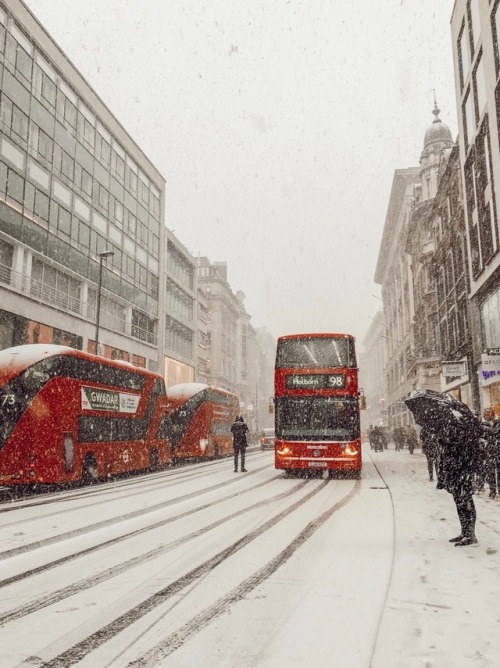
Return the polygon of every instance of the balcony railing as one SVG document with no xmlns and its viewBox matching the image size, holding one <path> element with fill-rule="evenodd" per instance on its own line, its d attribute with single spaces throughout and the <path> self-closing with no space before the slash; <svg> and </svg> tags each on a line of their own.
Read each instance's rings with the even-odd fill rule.
<svg viewBox="0 0 500 668">
<path fill-rule="evenodd" d="M 32 278 L 20 272 L 16 272 L 6 265 L 0 264 L 0 284 L 7 288 L 27 296 L 47 305 L 53 306 L 61 310 L 77 315 L 90 322 L 96 322 L 96 306 L 45 284 L 41 281 Z M 100 319 L 100 324 L 108 330 L 127 335 L 153 345 L 157 345 L 158 339 L 157 335 L 136 325 L 129 325 L 126 320 L 108 312 L 101 308 Z"/>
</svg>

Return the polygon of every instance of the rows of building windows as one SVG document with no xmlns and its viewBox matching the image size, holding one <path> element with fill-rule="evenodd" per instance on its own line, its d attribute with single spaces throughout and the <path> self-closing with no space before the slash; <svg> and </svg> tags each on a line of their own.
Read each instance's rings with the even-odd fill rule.
<svg viewBox="0 0 500 668">
<path fill-rule="evenodd" d="M 113 187 L 108 174 L 99 173 L 98 178 L 79 163 L 38 125 L 32 120 L 8 97 L 4 89 L 0 98 L 0 127 L 3 133 L 14 141 L 10 151 L 19 153 L 18 163 L 25 162 L 17 147 L 21 148 L 36 160 L 31 175 L 47 188 L 50 181 L 50 170 L 68 188 L 66 195 L 68 205 L 72 198 L 70 188 L 81 197 L 80 212 L 88 211 L 86 218 L 90 217 L 90 207 L 102 215 L 116 228 L 115 235 L 127 237 L 129 245 L 142 249 L 155 259 L 159 259 L 159 223 L 151 218 L 142 204 L 126 202 L 135 209 L 131 210 L 123 204 L 124 194 L 123 190 L 115 196 L 111 191 Z"/>
<path fill-rule="evenodd" d="M 0 281 L 22 291 L 39 300 L 70 313 L 74 313 L 92 321 L 96 319 L 97 289 L 86 282 L 53 266 L 36 255 L 32 257 L 29 271 L 22 275 L 12 271 L 12 265 L 14 254 L 14 246 L 0 239 Z M 155 344 L 157 343 L 157 320 L 150 315 L 116 300 L 107 289 L 114 276 L 104 269 L 103 276 L 104 289 L 101 295 L 101 323 L 114 331 L 124 333 L 128 332 L 127 311 L 131 312 L 131 329 L 129 333 L 136 338 Z M 89 288 L 84 293 L 84 285 Z"/>
<path fill-rule="evenodd" d="M 194 318 L 194 299 L 187 294 L 181 289 L 171 280 L 167 278 L 166 285 L 166 307 L 169 312 L 181 318 L 192 322 Z"/>
<path fill-rule="evenodd" d="M 193 290 L 195 269 L 192 263 L 182 254 L 179 251 L 171 241 L 168 241 L 167 246 L 167 265 L 169 273 L 176 279 L 179 284 Z"/>
<path fill-rule="evenodd" d="M 77 96 L 55 69 L 33 45 L 4 10 L 0 6 L 0 52 L 5 54 L 4 62 L 7 70 L 47 109 L 53 114 L 70 135 L 74 136 L 88 150 L 95 154 L 98 161 L 111 171 L 114 177 L 124 185 L 129 193 L 133 194 L 139 203 L 147 209 L 158 221 L 160 214 L 160 194 L 156 187 L 140 169 L 94 114 Z"/>
<path fill-rule="evenodd" d="M 158 301 L 158 262 L 154 261 L 154 272 L 150 270 L 152 260 L 145 251 L 135 247 L 123 240 L 119 230 L 94 213 L 90 222 L 91 212 L 83 203 L 75 198 L 73 212 L 67 203 L 72 199 L 70 191 L 56 181 L 52 181 L 54 197 L 47 194 L 47 189 L 24 178 L 15 170 L 0 159 L 0 198 L 6 202 L 14 212 L 23 213 L 25 227 L 33 227 L 30 223 L 38 225 L 40 229 L 34 235 L 39 239 L 37 250 L 45 253 L 48 246 L 56 242 L 49 237 L 53 235 L 58 237 L 60 247 L 71 246 L 88 256 L 95 257 L 105 250 L 113 250 L 112 267 L 123 275 L 124 280 L 147 292 L 150 299 Z M 61 257 L 55 259 L 68 266 L 64 258 L 69 256 L 69 248 L 66 248 Z M 56 197 L 65 201 L 63 205 Z M 21 231 L 13 235 L 18 238 Z M 30 168 L 30 176 L 35 171 Z M 5 220 L 1 225 L 7 225 Z M 6 148 L 3 142 L 2 149 Z"/>
<path fill-rule="evenodd" d="M 193 351 L 194 332 L 175 319 L 170 316 L 166 316 L 165 323 L 165 344 L 166 348 L 183 357 L 191 359 L 193 356 L 194 349 Z"/>
<path fill-rule="evenodd" d="M 34 248 L 67 266 L 92 271 L 92 257 L 105 250 L 114 250 L 114 255 L 110 264 L 115 271 L 123 273 L 122 279 L 112 275 L 109 284 L 119 295 L 140 307 L 157 314 L 159 259 L 160 213 L 159 192 L 97 118 L 75 94 L 7 14 L 0 7 L 0 53 L 5 53 L 5 68 L 1 69 L 0 126 L 3 134 L 12 140 L 1 140 L 0 196 L 10 207 L 2 223 L 3 229 L 12 228 L 16 213 L 25 213 L 15 236 L 35 244 Z"/>
</svg>

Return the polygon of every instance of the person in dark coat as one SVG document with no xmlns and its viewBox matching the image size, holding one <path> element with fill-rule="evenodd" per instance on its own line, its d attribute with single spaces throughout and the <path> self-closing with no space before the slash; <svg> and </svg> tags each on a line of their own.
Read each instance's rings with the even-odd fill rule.
<svg viewBox="0 0 500 668">
<path fill-rule="evenodd" d="M 395 445 L 395 450 L 397 451 L 402 450 L 404 446 L 405 440 L 404 428 L 400 426 L 396 426 L 392 431 L 392 439 Z"/>
<path fill-rule="evenodd" d="M 483 422 L 481 423 L 483 428 L 484 456 L 484 465 L 483 478 L 489 486 L 489 498 L 493 499 L 500 494 L 500 421 L 496 417 L 493 408 L 485 408 L 483 412 Z"/>
<path fill-rule="evenodd" d="M 477 543 L 475 532 L 476 512 L 473 497 L 473 481 L 475 472 L 480 464 L 481 452 L 479 441 L 481 434 L 481 426 L 478 420 L 474 420 L 467 427 L 452 423 L 446 426 L 446 430 L 440 430 L 439 437 L 439 456 L 437 489 L 446 489 L 453 497 L 461 527 L 461 534 L 449 540 L 457 547 L 471 545 Z"/>
<path fill-rule="evenodd" d="M 434 471 L 436 471 L 436 476 L 437 478 L 438 462 L 438 457 L 439 443 L 436 434 L 428 427 L 422 427 L 420 434 L 420 439 L 422 443 L 422 453 L 426 456 L 429 476 L 429 481 L 433 481 L 434 477 Z"/>
<path fill-rule="evenodd" d="M 242 416 L 237 416 L 231 427 L 231 430 L 233 438 L 234 462 L 234 472 L 238 472 L 238 457 L 241 453 L 241 472 L 247 472 L 245 465 L 245 455 L 247 444 L 247 438 L 248 428 Z"/>
<path fill-rule="evenodd" d="M 418 445 L 418 441 L 415 428 L 410 425 L 404 426 L 404 436 L 405 442 L 408 447 L 409 453 L 413 455 L 415 449 Z"/>
</svg>

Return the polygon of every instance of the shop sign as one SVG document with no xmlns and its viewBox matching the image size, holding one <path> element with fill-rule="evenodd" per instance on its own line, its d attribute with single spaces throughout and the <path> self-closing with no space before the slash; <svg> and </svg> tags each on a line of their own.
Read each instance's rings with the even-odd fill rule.
<svg viewBox="0 0 500 668">
<path fill-rule="evenodd" d="M 500 379 L 500 355 L 494 355 L 482 354 L 481 359 L 482 363 L 482 367 L 480 373 L 480 378 L 483 384 L 489 384 L 492 382 L 498 382 Z"/>
<path fill-rule="evenodd" d="M 465 359 L 460 361 L 442 361 L 442 375 L 447 378 L 460 377 L 467 375 L 467 363 Z"/>
</svg>

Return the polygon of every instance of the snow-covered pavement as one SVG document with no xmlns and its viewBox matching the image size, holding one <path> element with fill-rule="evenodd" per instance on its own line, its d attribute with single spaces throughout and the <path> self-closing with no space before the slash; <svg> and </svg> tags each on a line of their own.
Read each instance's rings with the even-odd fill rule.
<svg viewBox="0 0 500 668">
<path fill-rule="evenodd" d="M 452 497 L 427 480 L 426 460 L 419 450 L 413 455 L 391 449 L 376 454 L 365 446 L 362 480 L 291 479 L 274 469 L 273 453 L 249 452 L 248 474 L 233 474 L 231 460 L 212 462 L 90 488 L 75 489 L 55 497 L 33 497 L 3 508 L 0 517 L 0 666 L 78 666 L 86 667 L 165 666 L 169 668 L 328 668 L 494 668 L 500 663 L 499 605 L 500 579 L 500 499 L 490 500 L 487 492 L 476 497 L 478 546 L 457 548 L 447 540 L 460 530 Z"/>
<path fill-rule="evenodd" d="M 479 541 L 477 546 L 456 548 L 447 540 L 461 532 L 451 494 L 435 488 L 435 483 L 428 481 L 426 459 L 419 449 L 412 456 L 406 451 L 385 450 L 382 454 L 368 451 L 389 487 L 395 510 L 395 562 L 373 662 L 373 668 L 490 668 L 500 665 L 500 499 L 490 500 L 487 491 L 474 496 L 477 513 L 476 533 Z"/>
</svg>

